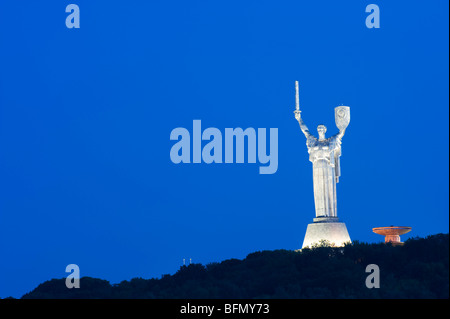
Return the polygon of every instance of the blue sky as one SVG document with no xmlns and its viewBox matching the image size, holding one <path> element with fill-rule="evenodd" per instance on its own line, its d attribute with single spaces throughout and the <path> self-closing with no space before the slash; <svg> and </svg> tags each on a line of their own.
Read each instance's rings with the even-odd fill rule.
<svg viewBox="0 0 450 319">
<path fill-rule="evenodd" d="M 449 216 L 449 82 L 448 1 L 229 1 L 97 1 L 75 0 L 71 2 L 51 1 L 2 1 L 0 9 L 0 297 L 23 295 L 45 280 L 66 277 L 65 267 L 72 263 L 79 264 L 81 275 L 106 279 L 114 283 L 137 277 L 150 278 L 177 271 L 184 258 L 205 264 L 231 258 L 243 258 L 255 250 L 300 249 L 307 226 L 314 217 L 312 173 L 305 142 L 294 116 L 294 81 L 300 81 L 300 100 L 303 118 L 313 132 L 319 123 L 328 126 L 328 136 L 336 133 L 333 108 L 341 104 L 351 106 L 351 122 L 344 137 L 341 161 L 342 176 L 337 187 L 338 215 L 346 223 L 351 239 L 372 242 L 384 240 L 370 230 L 374 227 L 394 225 L 412 226 L 413 230 L 402 238 L 448 232 Z M 201 119 L 203 128 L 278 128 L 278 171 L 272 175 L 258 175 L 259 164 L 173 164 L 170 160 L 170 132 L 178 126 L 192 130 L 193 119 Z M 65 28 L 66 6 L 72 2 L 80 6 L 80 29 Z M 380 6 L 380 29 L 367 29 L 365 7 L 372 2 Z"/>
</svg>

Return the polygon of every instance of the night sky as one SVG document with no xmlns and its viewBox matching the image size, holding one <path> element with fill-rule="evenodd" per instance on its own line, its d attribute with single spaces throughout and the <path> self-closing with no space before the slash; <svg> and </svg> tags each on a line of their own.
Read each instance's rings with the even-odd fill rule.
<svg viewBox="0 0 450 319">
<path fill-rule="evenodd" d="M 115 283 L 135 277 L 150 278 L 176 272 L 184 259 L 203 264 L 244 257 L 253 251 L 301 248 L 307 225 L 315 218 L 312 173 L 304 137 L 294 116 L 296 79 L 300 82 L 300 102 L 304 121 L 314 134 L 319 123 L 328 126 L 327 136 L 335 135 L 334 108 L 339 105 L 351 106 L 351 121 L 343 139 L 340 182 L 337 186 L 338 217 L 346 223 L 351 239 L 373 243 L 384 240 L 370 229 L 390 225 L 413 227 L 403 238 L 449 232 L 449 78 L 448 1 L 224 1 L 27 1 L 1 1 L 0 6 L 0 297 L 20 297 L 44 281 L 67 276 L 65 269 L 68 264 L 78 264 L 81 276 L 99 277 Z M 170 159 L 170 131 L 181 126 L 192 132 L 193 120 L 201 120 L 202 128 L 215 127 L 224 133 L 226 128 L 278 128 L 278 171 L 270 175 L 259 174 L 260 163 L 228 164 L 174 164 Z M 65 7 L 72 2 L 80 7 L 80 29 L 67 29 Z M 367 29 L 365 7 L 372 2 L 380 7 L 380 29 Z"/>
</svg>

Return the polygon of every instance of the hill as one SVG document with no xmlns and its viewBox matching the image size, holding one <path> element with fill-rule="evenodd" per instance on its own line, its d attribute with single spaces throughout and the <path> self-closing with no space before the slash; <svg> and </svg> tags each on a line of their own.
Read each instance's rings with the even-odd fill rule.
<svg viewBox="0 0 450 319">
<path fill-rule="evenodd" d="M 137 278 L 111 285 L 108 281 L 87 277 L 81 278 L 80 289 L 66 289 L 65 279 L 53 279 L 43 283 L 21 298 L 25 299 L 66 298 L 70 299 L 93 298 L 191 298 L 276 298 L 280 299 L 299 298 L 449 298 L 449 234 L 438 234 L 423 238 L 415 238 L 407 240 L 404 245 L 396 247 L 382 243 L 371 244 L 355 242 L 342 248 L 335 248 L 323 245 L 310 249 L 305 249 L 300 252 L 284 250 L 266 251 L 252 253 L 242 260 L 232 259 L 206 265 L 198 264 L 183 266 L 173 275 L 165 275 L 159 279 L 147 279 Z M 380 288 L 367 289 L 365 282 L 368 275 L 365 270 L 368 264 L 377 264 L 380 270 Z"/>
</svg>

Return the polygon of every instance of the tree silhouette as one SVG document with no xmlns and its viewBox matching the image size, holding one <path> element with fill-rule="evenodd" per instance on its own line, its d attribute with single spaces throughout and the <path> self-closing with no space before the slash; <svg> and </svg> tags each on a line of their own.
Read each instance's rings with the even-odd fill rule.
<svg viewBox="0 0 450 319">
<path fill-rule="evenodd" d="M 401 247 L 383 243 L 368 244 L 355 241 L 342 247 L 332 247 L 325 242 L 299 251 L 282 250 L 253 252 L 242 260 L 232 259 L 206 265 L 194 264 L 183 266 L 173 275 L 165 275 L 158 279 L 148 279 L 136 278 L 112 285 L 108 281 L 87 277 L 81 278 L 79 289 L 68 289 L 65 285 L 65 279 L 53 279 L 43 283 L 22 298 L 34 298 L 38 299 L 53 298 L 82 299 L 99 298 L 181 298 L 185 299 L 208 298 L 405 298 L 449 298 L 449 234 L 438 234 L 424 238 L 410 238 Z M 367 264 L 377 264 L 380 269 L 380 288 L 367 289 L 364 281 L 368 275 L 365 271 Z"/>
</svg>

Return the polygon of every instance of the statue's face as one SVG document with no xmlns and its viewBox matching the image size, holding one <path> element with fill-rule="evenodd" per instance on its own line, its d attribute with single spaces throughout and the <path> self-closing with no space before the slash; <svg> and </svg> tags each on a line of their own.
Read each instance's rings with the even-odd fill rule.
<svg viewBox="0 0 450 319">
<path fill-rule="evenodd" d="M 322 125 L 320 125 L 317 127 L 318 135 L 319 133 L 319 138 L 321 139 L 325 138 L 325 134 L 327 130 L 326 126 Z"/>
</svg>

